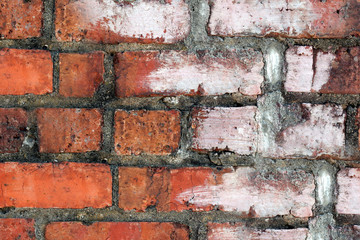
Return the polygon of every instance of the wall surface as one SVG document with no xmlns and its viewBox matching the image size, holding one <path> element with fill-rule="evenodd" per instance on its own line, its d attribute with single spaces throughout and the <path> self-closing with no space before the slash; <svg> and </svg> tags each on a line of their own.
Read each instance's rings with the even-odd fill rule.
<svg viewBox="0 0 360 240">
<path fill-rule="evenodd" d="M 0 239 L 85 239 L 177 239 L 208 240 L 245 239 L 261 240 L 274 239 L 304 240 L 333 239 L 360 239 L 360 171 L 359 132 L 360 112 L 360 2 L 356 0 L 329 0 L 325 1 L 291 0 L 254 1 L 236 0 L 0 0 Z"/>
</svg>

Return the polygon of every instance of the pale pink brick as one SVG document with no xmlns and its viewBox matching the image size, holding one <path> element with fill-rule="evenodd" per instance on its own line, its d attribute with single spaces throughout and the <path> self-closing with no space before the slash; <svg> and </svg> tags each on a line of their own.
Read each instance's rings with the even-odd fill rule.
<svg viewBox="0 0 360 240">
<path fill-rule="evenodd" d="M 312 208 L 315 202 L 313 194 L 315 188 L 313 175 L 302 171 L 284 171 L 260 172 L 252 168 L 246 167 L 242 167 L 237 169 L 225 169 L 220 172 L 212 171 L 207 168 L 193 168 L 175 169 L 171 171 L 171 184 L 170 188 L 171 198 L 171 210 L 178 210 L 208 211 L 217 206 L 224 211 L 233 211 L 238 212 L 245 216 L 256 217 L 273 217 L 277 215 L 286 215 L 290 214 L 296 217 L 308 217 L 312 216 Z"/>
<path fill-rule="evenodd" d="M 345 118 L 346 114 L 341 106 L 325 105 L 320 105 L 302 104 L 302 113 L 301 120 L 298 124 L 292 125 L 282 130 L 276 135 L 275 139 L 269 139 L 267 136 L 260 134 L 260 139 L 259 148 L 263 156 L 278 158 L 295 158 L 299 157 L 318 158 L 326 157 L 339 158 L 345 157 Z"/>
<path fill-rule="evenodd" d="M 122 0 L 118 1 L 110 0 L 80 0 L 76 1 L 68 0 L 56 0 L 56 18 L 55 22 L 56 34 L 57 39 L 61 41 L 80 41 L 84 39 L 97 42 L 110 43 L 128 42 L 157 43 L 174 43 L 183 39 L 188 35 L 190 28 L 190 21 L 189 8 L 187 4 L 184 0 L 160 1 L 156 0 L 144 1 L 132 1 Z"/>
<path fill-rule="evenodd" d="M 117 97 L 142 96 L 165 95 L 221 95 L 227 93 L 240 93 L 246 95 L 256 95 L 261 94 L 261 86 L 264 80 L 262 73 L 263 65 L 263 59 L 261 53 L 252 49 L 245 50 L 230 50 L 219 52 L 212 54 L 207 51 L 200 52 L 196 54 L 183 51 L 152 51 L 130 52 L 119 53 L 115 64 L 117 79 Z"/>
<path fill-rule="evenodd" d="M 304 228 L 288 229 L 273 229 L 259 230 L 251 228 L 247 228 L 244 224 L 240 223 L 233 224 L 225 223 L 208 223 L 208 240 L 234 240 L 238 239 L 247 240 L 277 240 L 281 239 L 286 240 L 303 240 L 307 239 L 308 233 L 308 229 Z"/>
<path fill-rule="evenodd" d="M 340 38 L 352 35 L 360 35 L 360 23 L 358 17 L 360 13 L 360 2 L 355 0 L 325 1 L 293 1 L 279 0 L 265 1 L 225 0 L 210 0 L 211 12 L 208 28 L 211 35 L 232 36 L 280 36 L 300 38 Z"/>
<path fill-rule="evenodd" d="M 360 214 L 360 169 L 358 168 L 349 168 L 347 169 L 343 169 L 339 171 L 337 175 L 338 193 L 336 208 L 337 213 L 342 214 Z"/>
<path fill-rule="evenodd" d="M 232 108 L 223 108 L 219 107 L 211 109 L 209 108 L 196 109 L 193 113 L 193 119 L 192 128 L 194 129 L 194 133 L 192 147 L 193 149 L 198 151 L 215 150 L 224 150 L 233 151 L 239 154 L 246 155 L 255 153 L 257 149 L 257 131 L 258 127 L 255 118 L 257 108 L 254 106 L 246 106 L 248 107 Z"/>
</svg>

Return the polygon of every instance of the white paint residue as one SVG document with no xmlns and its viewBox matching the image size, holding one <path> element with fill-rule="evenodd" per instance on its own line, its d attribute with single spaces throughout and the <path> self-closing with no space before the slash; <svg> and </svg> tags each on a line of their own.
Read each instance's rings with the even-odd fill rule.
<svg viewBox="0 0 360 240">
<path fill-rule="evenodd" d="M 315 187 L 313 181 L 306 181 L 302 184 L 298 182 L 296 187 L 298 187 L 299 191 L 292 189 L 289 185 L 289 180 L 284 180 L 283 184 L 279 184 L 271 185 L 271 181 L 263 180 L 259 183 L 253 182 L 250 178 L 250 174 L 258 174 L 250 168 L 238 168 L 235 172 L 227 173 L 222 176 L 222 184 L 211 186 L 207 185 L 197 186 L 187 190 L 178 195 L 175 200 L 182 203 L 187 202 L 201 208 L 210 205 L 217 205 L 222 207 L 226 211 L 237 211 L 247 214 L 252 213 L 259 217 L 272 217 L 278 215 L 286 215 L 290 213 L 297 217 L 308 217 L 312 215 L 312 207 L 315 201 L 312 195 Z"/>
<path fill-rule="evenodd" d="M 317 182 L 317 196 L 320 204 L 324 206 L 326 206 L 331 202 L 333 191 L 332 184 L 332 180 L 333 180 L 328 170 L 326 169 L 321 169 L 318 174 L 318 176 L 316 180 Z"/>
<path fill-rule="evenodd" d="M 337 176 L 337 183 L 339 187 L 338 190 L 338 196 L 336 208 L 338 214 L 360 214 L 360 207 L 359 209 L 360 201 L 360 168 L 350 168 L 348 169 L 344 169 L 339 172 Z"/>
<path fill-rule="evenodd" d="M 266 60 L 267 64 L 266 69 L 267 76 L 270 82 L 273 84 L 281 80 L 280 73 L 281 65 L 283 64 L 279 61 L 281 61 L 281 57 L 279 52 L 276 48 L 272 47 L 273 48 L 270 48 L 267 55 L 266 56 Z"/>
<path fill-rule="evenodd" d="M 329 81 L 330 73 L 332 67 L 331 64 L 333 60 L 334 60 L 336 56 L 334 54 L 330 53 L 318 52 L 317 55 L 316 68 L 316 72 L 314 76 L 313 87 L 312 85 L 312 90 L 317 91 L 321 90 L 322 86 L 328 82 Z"/>
<path fill-rule="evenodd" d="M 120 5 L 114 0 L 84 0 L 80 0 L 70 4 L 73 8 L 78 9 L 82 14 L 83 19 L 81 21 L 100 26 L 108 30 L 123 36 L 133 38 L 149 38 L 153 39 L 157 38 L 164 39 L 164 42 L 169 43 L 173 43 L 180 39 L 185 38 L 189 31 L 190 27 L 190 19 L 188 5 L 182 0 L 172 0 L 172 4 L 161 4 L 160 1 L 137 1 L 130 4 Z"/>
</svg>

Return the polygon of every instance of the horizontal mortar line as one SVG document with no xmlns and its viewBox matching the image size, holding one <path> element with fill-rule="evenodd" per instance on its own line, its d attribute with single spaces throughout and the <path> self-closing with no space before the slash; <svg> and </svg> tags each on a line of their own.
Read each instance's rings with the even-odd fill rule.
<svg viewBox="0 0 360 240">
<path fill-rule="evenodd" d="M 310 93 L 293 93 L 287 92 L 283 94 L 286 101 L 288 101 L 298 103 L 311 103 L 318 104 L 333 103 L 344 104 L 342 103 L 354 104 L 356 105 L 360 103 L 360 95 L 358 94 L 332 94 Z"/>
</svg>

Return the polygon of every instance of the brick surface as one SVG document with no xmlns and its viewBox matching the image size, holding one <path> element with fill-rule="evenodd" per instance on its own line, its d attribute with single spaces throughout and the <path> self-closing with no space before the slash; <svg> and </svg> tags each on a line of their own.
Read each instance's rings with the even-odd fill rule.
<svg viewBox="0 0 360 240">
<path fill-rule="evenodd" d="M 360 94 L 360 47 L 346 48 L 342 48 L 334 53 L 326 52 L 319 50 L 315 50 L 310 46 L 301 46 L 288 49 L 286 53 L 287 73 L 285 85 L 285 89 L 290 92 L 314 92 L 325 93 L 348 94 Z"/>
<path fill-rule="evenodd" d="M 337 229 L 337 233 L 338 239 L 351 240 L 356 240 L 360 239 L 360 225 L 346 225 L 348 226 L 341 227 Z"/>
<path fill-rule="evenodd" d="M 189 239 L 189 232 L 188 227 L 180 224 L 164 222 L 160 223 L 156 222 L 97 222 L 90 225 L 84 225 L 79 222 L 54 222 L 47 225 L 46 229 L 45 238 L 48 240 L 68 240 L 72 239 L 83 240 L 126 240 L 130 239 L 143 240 L 164 240 L 168 239 L 185 240 Z"/>
<path fill-rule="evenodd" d="M 84 54 L 70 53 L 59 53 L 60 63 L 60 69 L 59 73 L 60 83 L 59 91 L 60 95 L 67 97 L 92 97 L 100 85 L 103 81 L 104 67 L 104 53 L 100 52 L 93 53 Z"/>
<path fill-rule="evenodd" d="M 308 229 L 304 228 L 288 229 L 272 229 L 260 230 L 248 228 L 241 223 L 230 224 L 228 223 L 208 223 L 208 231 L 207 240 L 232 240 L 236 239 L 257 240 L 276 240 L 280 239 L 293 240 L 303 240 L 307 239 L 308 233 Z"/>
<path fill-rule="evenodd" d="M 0 219 L 0 239 L 3 240 L 12 240 L 16 239 L 27 240 L 36 240 L 35 235 L 34 220 L 30 219 L 22 219 L 7 218 L 3 219 Z"/>
<path fill-rule="evenodd" d="M 115 144 L 115 150 L 117 154 L 128 155 L 150 154 L 161 155 L 166 155 L 175 152 L 179 146 L 180 134 L 180 114 L 177 110 L 165 111 L 148 111 L 144 110 L 125 112 L 127 111 L 118 110 L 115 114 L 115 132 L 114 136 Z"/>
<path fill-rule="evenodd" d="M 0 4 L 0 37 L 7 39 L 21 39 L 35 37 L 40 37 L 41 33 L 42 22 L 42 18 L 43 0 L 33 0 L 29 1 L 19 0 L 2 0 Z"/>
<path fill-rule="evenodd" d="M 287 171 L 266 172 L 262 173 L 251 168 L 244 167 L 236 170 L 228 168 L 222 170 L 200 167 L 196 168 L 164 169 L 121 168 L 119 170 L 120 183 L 119 188 L 119 207 L 128 210 L 142 211 L 151 206 L 155 206 L 158 211 L 181 211 L 185 210 L 200 211 L 209 211 L 216 207 L 224 211 L 233 211 L 241 213 L 245 217 L 270 217 L 291 214 L 296 217 L 312 217 L 312 207 L 315 201 L 313 195 L 315 186 L 313 176 L 302 171 L 285 172 Z M 134 201 L 129 203 L 130 199 Z"/>
<path fill-rule="evenodd" d="M 283 0 L 263 1 L 256 1 L 210 0 L 211 12 L 208 26 L 210 35 L 233 36 L 279 36 L 299 38 L 343 38 L 351 35 L 360 36 L 360 23 L 358 19 L 360 12 L 360 2 L 356 0 L 322 1 L 287 1 Z"/>
<path fill-rule="evenodd" d="M 348 169 L 343 169 L 339 171 L 337 175 L 338 193 L 337 198 L 336 211 L 340 214 L 360 214 L 359 204 L 360 204 L 360 168 L 346 168 Z"/>
<path fill-rule="evenodd" d="M 132 42 L 153 43 L 174 43 L 185 38 L 188 35 L 190 27 L 190 18 L 188 5 L 182 0 L 160 2 L 156 0 L 146 1 L 134 1 L 92 0 L 82 0 L 78 1 L 64 0 L 56 0 L 56 18 L 55 22 L 56 34 L 57 39 L 63 41 L 79 41 L 84 39 L 91 41 L 107 43 Z"/>
<path fill-rule="evenodd" d="M 255 118 L 257 108 L 253 106 L 246 106 L 248 107 L 234 108 L 222 108 L 218 107 L 213 109 L 208 109 L 202 108 L 194 110 L 192 114 L 193 118 L 192 127 L 194 132 L 193 139 L 192 148 L 197 151 L 216 150 L 224 150 L 233 151 L 239 154 L 248 155 L 257 151 L 257 131 L 258 127 Z"/>
<path fill-rule="evenodd" d="M 115 65 L 117 78 L 117 97 L 143 96 L 154 96 L 158 95 L 162 96 L 191 95 L 221 95 L 227 93 L 240 93 L 246 95 L 256 95 L 261 94 L 261 85 L 263 81 L 262 71 L 263 65 L 262 54 L 252 49 L 245 50 L 231 50 L 213 53 L 206 51 L 199 52 L 195 54 L 182 51 L 162 51 L 126 52 L 117 54 L 117 60 Z"/>
<path fill-rule="evenodd" d="M 25 110 L 17 108 L 9 108 L 11 109 L 0 108 L 0 153 L 11 153 L 18 152 L 22 145 L 25 136 L 27 125 L 27 114 Z"/>
<path fill-rule="evenodd" d="M 9 207 L 50 208 L 82 208 L 86 207 L 101 208 L 112 205 L 112 180 L 109 166 L 101 164 L 69 163 L 54 164 L 48 163 L 41 164 L 35 163 L 21 163 L 9 162 L 0 164 L 0 182 L 2 193 L 0 196 L 0 207 Z"/>
<path fill-rule="evenodd" d="M 40 95 L 53 92 L 53 81 L 52 83 L 53 69 L 53 65 L 50 53 L 51 52 L 39 50 L 11 49 L 0 49 L 0 95 L 16 95 L 33 94 Z"/>
<path fill-rule="evenodd" d="M 103 121 L 101 112 L 97 109 L 65 109 L 47 108 L 37 109 L 38 132 L 39 138 L 39 148 L 40 152 L 56 153 L 67 152 L 81 152 L 96 151 L 100 150 L 102 135 L 102 123 Z"/>
</svg>

